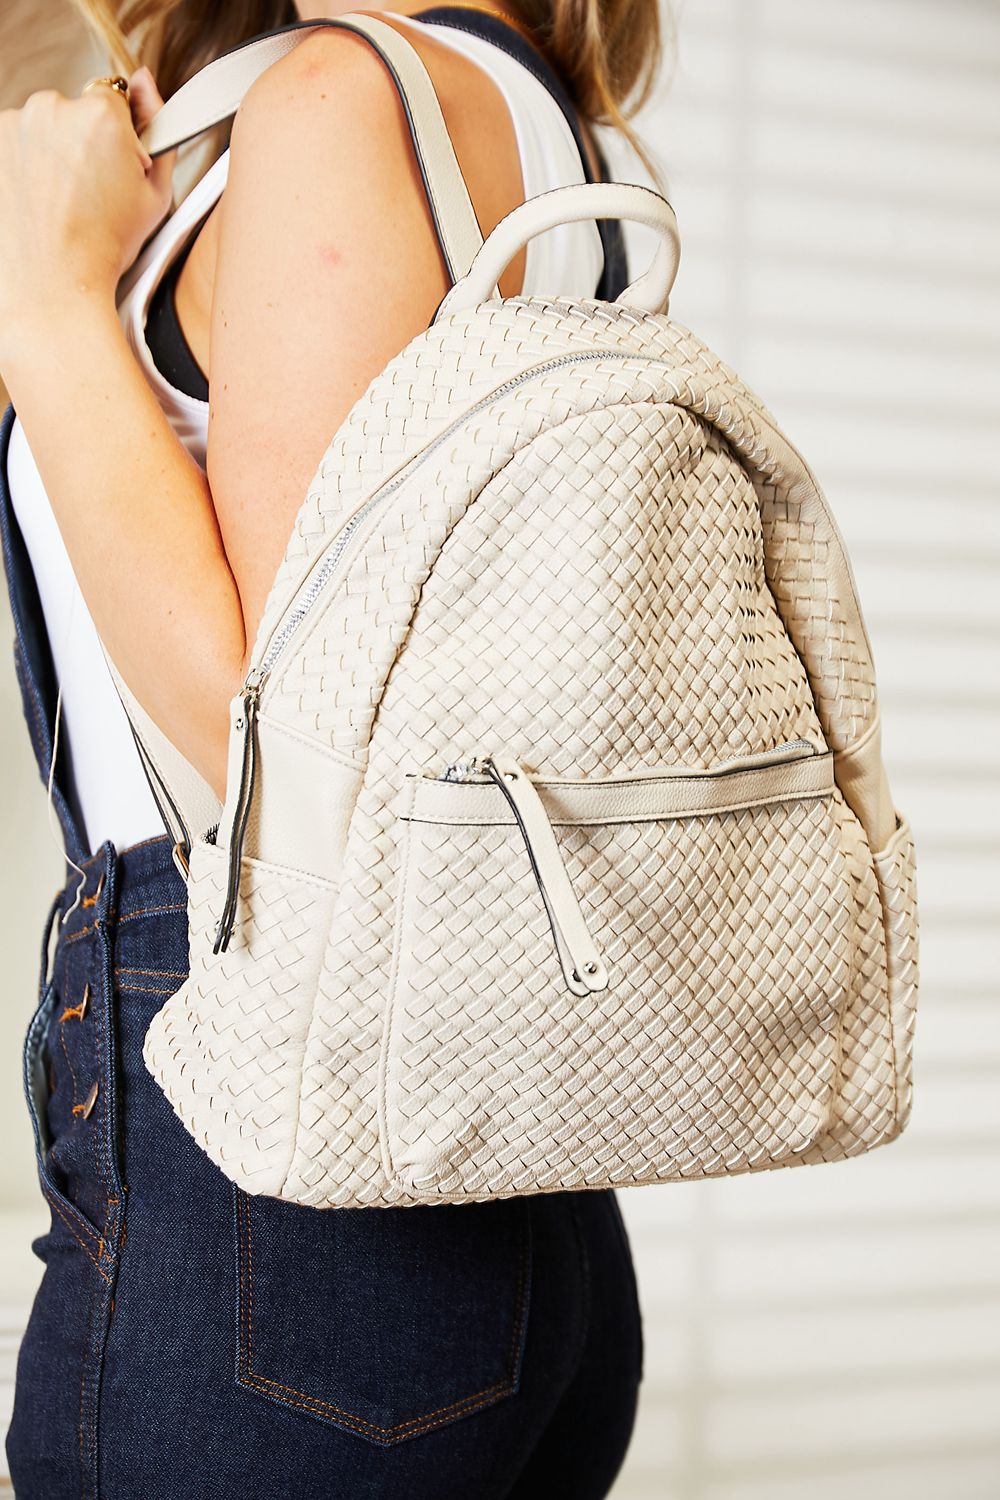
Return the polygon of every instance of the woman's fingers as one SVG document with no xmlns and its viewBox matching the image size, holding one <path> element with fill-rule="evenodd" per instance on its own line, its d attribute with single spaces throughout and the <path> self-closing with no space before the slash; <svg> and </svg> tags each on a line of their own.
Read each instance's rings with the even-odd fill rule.
<svg viewBox="0 0 1000 1500">
<path fill-rule="evenodd" d="M 162 105 L 162 100 L 149 67 L 144 65 L 135 71 L 129 79 L 129 97 L 133 122 L 136 131 L 139 135 Z"/>
<path fill-rule="evenodd" d="M 157 88 L 152 72 L 144 65 L 135 71 L 129 79 L 129 94 L 134 128 L 138 137 L 162 106 L 164 102 Z M 170 151 L 152 160 L 146 155 L 147 175 L 155 188 L 168 198 L 176 159 L 176 151 Z"/>
<path fill-rule="evenodd" d="M 160 97 L 149 70 L 139 70 L 135 79 L 135 100 L 128 101 L 104 84 L 69 100 L 52 90 L 31 94 L 20 110 L 0 114 L 0 357 L 6 346 L 21 348 L 31 329 L 50 320 L 54 306 L 77 306 L 81 288 L 113 300 L 118 282 L 170 210 L 172 158 L 151 161 L 135 131 L 160 108 Z"/>
</svg>

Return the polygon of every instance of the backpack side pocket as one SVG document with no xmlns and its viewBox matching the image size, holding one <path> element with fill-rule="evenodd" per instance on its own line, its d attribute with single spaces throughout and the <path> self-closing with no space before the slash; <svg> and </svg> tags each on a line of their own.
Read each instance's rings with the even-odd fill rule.
<svg viewBox="0 0 1000 1500">
<path fill-rule="evenodd" d="M 919 954 L 916 864 L 912 832 L 908 820 L 897 813 L 897 830 L 884 849 L 874 855 L 874 865 L 884 912 L 888 996 L 895 1060 L 896 1096 L 896 1133 L 908 1123 L 912 1107 L 913 1044 L 918 1000 Z"/>
</svg>

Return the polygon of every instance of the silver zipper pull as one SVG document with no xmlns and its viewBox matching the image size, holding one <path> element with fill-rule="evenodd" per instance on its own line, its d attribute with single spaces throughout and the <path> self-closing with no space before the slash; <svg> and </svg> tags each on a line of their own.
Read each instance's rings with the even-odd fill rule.
<svg viewBox="0 0 1000 1500">
<path fill-rule="evenodd" d="M 446 766 L 438 779 L 447 782 L 463 782 L 476 779 L 486 774 L 484 769 L 482 760 L 478 757 L 474 756 L 467 759 L 454 762 Z"/>
<path fill-rule="evenodd" d="M 582 996 L 607 989 L 609 978 L 601 956 L 589 932 L 559 850 L 551 823 L 540 798 L 528 775 L 516 760 L 508 754 L 494 754 L 481 761 L 482 769 L 500 789 L 512 810 L 525 842 L 529 858 L 550 924 L 557 952 L 567 985 L 572 992 Z"/>
<path fill-rule="evenodd" d="M 244 683 L 244 697 L 249 693 L 259 698 L 260 692 L 269 674 L 269 669 L 261 664 L 249 670 Z"/>
<path fill-rule="evenodd" d="M 213 953 L 217 954 L 227 950 L 233 931 L 237 906 L 242 851 L 254 787 L 256 768 L 256 720 L 260 691 L 267 674 L 262 668 L 255 668 L 247 676 L 242 697 L 242 713 L 235 727 L 242 730 L 243 739 L 240 784 L 230 832 L 226 897 L 213 944 Z"/>
</svg>

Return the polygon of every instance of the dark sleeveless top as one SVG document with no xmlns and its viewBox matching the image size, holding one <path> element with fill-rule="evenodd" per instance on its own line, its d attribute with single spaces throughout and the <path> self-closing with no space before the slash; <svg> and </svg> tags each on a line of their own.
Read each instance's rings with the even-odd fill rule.
<svg viewBox="0 0 1000 1500">
<path fill-rule="evenodd" d="M 578 147 L 586 181 L 594 180 L 580 125 L 565 85 L 545 60 L 514 27 L 492 14 L 460 6 L 437 6 L 417 13 L 413 19 L 432 24 L 454 27 L 491 42 L 522 64 L 545 86 L 563 112 Z M 199 223 L 160 280 L 148 310 L 145 332 L 152 359 L 165 378 L 176 388 L 193 398 L 208 401 L 208 382 L 182 332 L 176 310 L 175 287 L 187 253 L 200 227 Z M 623 233 L 619 221 L 597 221 L 604 254 L 604 269 L 595 295 L 602 300 L 612 300 L 626 287 L 628 279 Z M 607 175 L 606 161 L 596 148 L 602 181 Z"/>
</svg>

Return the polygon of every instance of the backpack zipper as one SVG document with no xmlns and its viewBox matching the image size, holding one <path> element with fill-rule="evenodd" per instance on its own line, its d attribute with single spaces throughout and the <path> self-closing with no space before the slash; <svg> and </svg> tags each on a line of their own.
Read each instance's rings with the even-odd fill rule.
<svg viewBox="0 0 1000 1500">
<path fill-rule="evenodd" d="M 662 766 L 652 770 L 647 767 L 602 778 L 587 778 L 588 781 L 601 780 L 611 783 L 626 783 L 630 780 L 694 776 L 701 778 L 730 773 L 739 770 L 751 770 L 819 754 L 817 745 L 802 737 L 759 752 L 740 753 L 706 767 L 693 767 L 683 764 Z M 487 763 L 489 756 L 473 755 L 468 758 L 450 763 L 432 780 L 451 782 L 481 781 L 488 776 Z M 539 776 L 533 779 L 545 784 L 575 786 L 585 783 L 578 778 Z"/>
<path fill-rule="evenodd" d="M 455 419 L 431 442 L 406 462 L 398 473 L 355 511 L 308 570 L 300 587 L 301 593 L 277 623 L 267 641 L 258 671 L 267 677 L 330 580 L 337 574 L 344 552 L 360 526 L 374 511 L 411 477 L 412 473 L 471 419 L 520 386 L 540 378 L 554 370 L 569 365 L 599 361 L 673 367 L 670 361 L 598 350 L 563 355 L 521 372 L 494 389 Z"/>
<path fill-rule="evenodd" d="M 213 953 L 225 952 L 228 947 L 235 923 L 242 851 L 256 777 L 257 753 L 256 721 L 262 678 L 252 670 L 248 675 L 242 696 L 243 711 L 236 724 L 243 734 L 240 780 L 229 842 L 226 896 L 213 943 Z"/>
<path fill-rule="evenodd" d="M 278 620 L 266 642 L 261 663 L 251 668 L 244 683 L 243 746 L 241 782 L 231 826 L 229 845 L 230 854 L 226 896 L 212 952 L 226 951 L 234 927 L 242 846 L 253 788 L 256 756 L 256 718 L 260 694 L 270 674 L 331 580 L 338 575 L 345 554 L 360 527 L 432 454 L 469 420 L 516 388 L 565 365 L 603 361 L 631 362 L 673 368 L 670 361 L 600 350 L 563 355 L 521 372 L 487 394 L 453 421 L 390 480 L 355 511 L 308 570 L 292 605 Z"/>
<path fill-rule="evenodd" d="M 606 989 L 610 983 L 606 968 L 586 924 L 557 843 L 552 823 L 529 773 L 512 755 L 507 754 L 477 755 L 451 763 L 434 780 L 456 783 L 494 782 L 508 802 L 525 843 L 531 869 L 538 886 L 566 983 L 573 993 L 583 996 Z M 810 740 L 797 739 L 761 752 L 735 755 L 708 768 L 666 767 L 653 774 L 668 777 L 727 775 L 739 770 L 752 770 L 817 755 L 818 749 Z M 578 784 L 563 778 L 537 778 L 563 785 Z M 605 778 L 611 782 L 628 783 L 629 775 Z M 636 775 L 647 779 L 651 772 L 644 770 Z"/>
<path fill-rule="evenodd" d="M 608 989 L 609 977 L 599 951 L 589 931 L 557 844 L 550 819 L 528 773 L 513 756 L 504 753 L 487 756 L 475 763 L 500 790 L 511 809 L 524 841 L 529 860 L 549 923 L 555 947 L 567 986 L 575 995 L 584 996 Z"/>
</svg>

